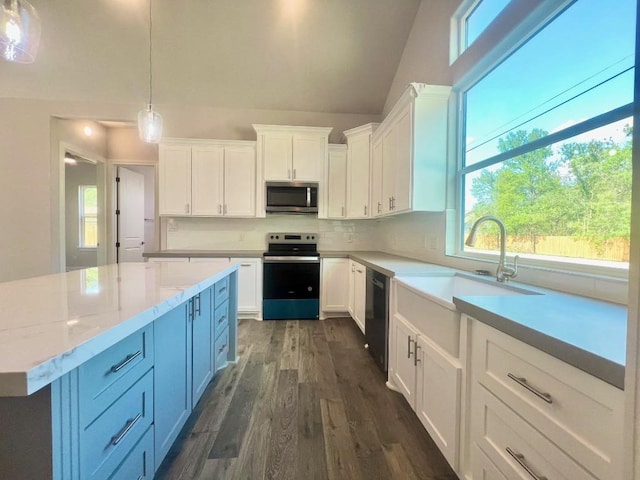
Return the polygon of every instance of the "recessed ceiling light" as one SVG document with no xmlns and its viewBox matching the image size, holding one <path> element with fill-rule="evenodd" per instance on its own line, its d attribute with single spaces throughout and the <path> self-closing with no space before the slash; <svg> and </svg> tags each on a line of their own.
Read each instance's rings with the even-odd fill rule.
<svg viewBox="0 0 640 480">
<path fill-rule="evenodd" d="M 88 137 L 92 136 L 93 132 L 92 128 L 88 126 L 85 126 L 83 130 L 85 135 Z"/>
</svg>

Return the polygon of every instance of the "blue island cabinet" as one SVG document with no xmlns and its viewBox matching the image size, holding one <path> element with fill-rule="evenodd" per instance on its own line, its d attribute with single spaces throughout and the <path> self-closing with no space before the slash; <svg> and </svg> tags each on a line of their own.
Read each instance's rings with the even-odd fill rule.
<svg viewBox="0 0 640 480">
<path fill-rule="evenodd" d="M 234 271 L 217 282 L 52 382 L 31 395 L 15 397 L 0 397 L 0 479 L 5 480 L 41 479 L 68 480 L 129 480 L 152 479 L 216 371 L 237 358 L 237 272 Z"/>
</svg>

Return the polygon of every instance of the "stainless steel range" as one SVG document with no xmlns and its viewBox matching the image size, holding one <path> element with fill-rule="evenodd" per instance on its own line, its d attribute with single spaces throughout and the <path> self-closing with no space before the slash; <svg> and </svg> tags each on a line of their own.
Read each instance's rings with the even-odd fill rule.
<svg viewBox="0 0 640 480">
<path fill-rule="evenodd" d="M 269 233 L 267 237 L 268 245 L 268 251 L 263 254 L 263 318 L 267 320 L 290 319 L 319 319 L 319 309 L 320 259 L 317 249 L 317 233 Z"/>
</svg>

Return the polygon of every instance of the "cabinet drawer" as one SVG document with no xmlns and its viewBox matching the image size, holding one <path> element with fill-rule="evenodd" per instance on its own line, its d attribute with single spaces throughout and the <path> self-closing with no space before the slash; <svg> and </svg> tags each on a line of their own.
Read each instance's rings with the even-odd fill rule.
<svg viewBox="0 0 640 480">
<path fill-rule="evenodd" d="M 473 377 L 502 401 L 576 460 L 599 478 L 612 479 L 621 477 L 621 465 L 624 392 L 543 352 L 479 322 L 473 322 L 472 364 L 474 368 Z"/>
<path fill-rule="evenodd" d="M 228 276 L 223 279 L 215 283 L 214 288 L 214 308 L 216 308 L 229 298 L 229 278 Z"/>
<path fill-rule="evenodd" d="M 474 442 L 471 452 L 471 458 L 472 478 L 475 480 L 508 480 L 489 459 L 479 447 Z"/>
<path fill-rule="evenodd" d="M 152 424 L 143 436 L 119 466 L 115 472 L 109 478 L 109 480 L 151 480 L 154 475 L 154 459 L 153 426 Z"/>
<path fill-rule="evenodd" d="M 215 342 L 215 348 L 214 352 L 215 358 L 215 366 L 216 370 L 223 368 L 226 366 L 228 360 L 229 344 L 229 330 L 227 327 L 217 338 Z"/>
<path fill-rule="evenodd" d="M 472 387 L 472 422 L 471 431 L 472 439 L 507 478 L 527 480 L 534 478 L 544 478 L 558 480 L 595 479 L 588 472 L 539 432 L 479 384 L 475 383 Z"/>
<path fill-rule="evenodd" d="M 214 312 L 214 338 L 218 339 L 217 338 L 227 329 L 229 320 L 229 303 L 227 300 L 216 308 Z"/>
<path fill-rule="evenodd" d="M 107 478 L 132 450 L 144 433 L 153 422 L 153 370 L 150 370 L 87 428 L 80 433 L 80 464 L 81 478 L 96 480 Z"/>
<path fill-rule="evenodd" d="M 79 400 L 80 420 L 81 427 L 85 427 L 135 383 L 146 371 L 153 366 L 153 325 L 151 324 L 131 335 L 80 366 L 78 371 L 80 396 Z"/>
</svg>

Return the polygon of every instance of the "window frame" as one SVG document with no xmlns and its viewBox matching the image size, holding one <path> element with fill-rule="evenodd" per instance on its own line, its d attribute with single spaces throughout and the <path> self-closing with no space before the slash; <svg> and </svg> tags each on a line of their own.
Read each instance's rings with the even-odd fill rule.
<svg viewBox="0 0 640 480">
<path fill-rule="evenodd" d="M 504 154 L 498 154 L 467 167 L 463 165 L 465 130 L 465 93 L 554 19 L 578 0 L 512 0 L 470 46 L 463 50 L 465 21 L 481 0 L 464 0 L 451 19 L 451 68 L 453 73 L 452 106 L 450 111 L 455 112 L 450 131 L 456 137 L 451 146 L 449 163 L 453 169 L 452 181 L 455 185 L 454 194 L 450 196 L 450 202 L 453 206 L 453 215 L 447 215 L 446 228 L 447 247 L 445 255 L 468 260 L 495 262 L 500 254 L 464 251 L 464 217 L 465 175 L 515 156 L 538 149 L 624 118 L 633 117 L 633 102 L 566 128 Z M 521 265 L 529 268 L 628 279 L 629 265 L 611 266 L 597 260 L 566 259 L 562 257 L 540 256 L 518 253 Z"/>
</svg>

